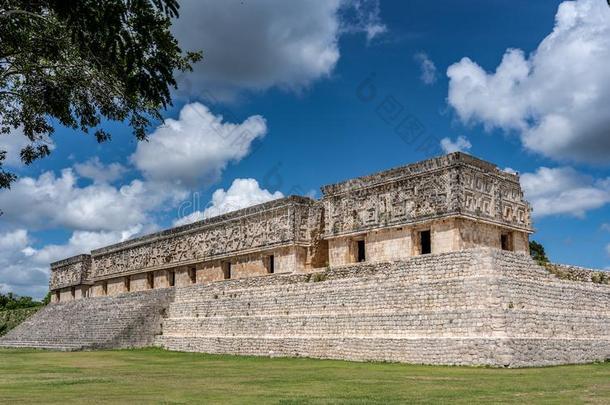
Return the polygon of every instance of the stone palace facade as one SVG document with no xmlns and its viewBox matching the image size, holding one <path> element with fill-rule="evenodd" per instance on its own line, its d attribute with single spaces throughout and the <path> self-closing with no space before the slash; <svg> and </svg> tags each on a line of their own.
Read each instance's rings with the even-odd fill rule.
<svg viewBox="0 0 610 405">
<path fill-rule="evenodd" d="M 424 254 L 454 252 L 477 247 L 489 247 L 528 254 L 528 236 L 532 231 L 529 205 L 524 199 L 518 176 L 500 170 L 494 165 L 462 153 L 456 153 L 323 187 L 323 197 L 318 201 L 303 197 L 293 196 L 106 247 L 51 264 L 50 285 L 53 303 L 89 297 L 112 296 L 123 293 L 258 276 L 275 273 L 298 273 L 362 262 L 373 263 L 401 260 Z"/>
<path fill-rule="evenodd" d="M 50 283 L 54 301 L 0 339 L 0 347 L 28 347 L 61 350 L 85 350 L 158 346 L 169 350 L 242 355 L 310 357 L 365 361 L 388 361 L 435 364 L 523 367 L 603 361 L 610 358 L 610 287 L 607 273 L 570 266 L 538 264 L 528 255 L 528 239 L 532 231 L 531 210 L 523 195 L 518 176 L 499 170 L 495 165 L 459 152 L 324 187 L 321 200 L 293 196 L 110 246 L 52 264 Z"/>
</svg>

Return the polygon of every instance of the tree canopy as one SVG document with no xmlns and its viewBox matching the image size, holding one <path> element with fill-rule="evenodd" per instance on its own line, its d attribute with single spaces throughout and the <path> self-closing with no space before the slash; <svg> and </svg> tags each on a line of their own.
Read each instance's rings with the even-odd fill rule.
<svg viewBox="0 0 610 405">
<path fill-rule="evenodd" d="M 49 140 L 55 123 L 87 133 L 92 131 L 99 143 L 108 140 L 111 135 L 100 126 L 103 119 L 128 123 L 138 141 L 145 139 L 150 122 L 161 118 L 160 111 L 171 104 L 170 89 L 176 87 L 175 72 L 190 70 L 192 64 L 201 58 L 201 52 L 183 52 L 170 30 L 172 20 L 178 17 L 178 0 L 0 0 L 0 136 L 16 136 L 15 131 L 22 132 L 29 142 L 20 152 L 21 160 L 27 164 L 50 153 Z M 16 176 L 2 167 L 7 151 L 0 151 L 0 188 L 10 187 Z"/>
<path fill-rule="evenodd" d="M 0 311 L 5 310 L 9 310 L 27 308 L 37 307 L 48 304 L 46 296 L 42 302 L 34 301 L 31 297 L 25 296 L 18 296 L 10 292 L 6 294 L 0 293 Z"/>
<path fill-rule="evenodd" d="M 532 240 L 529 245 L 530 247 L 530 254 L 534 260 L 535 260 L 540 264 L 545 264 L 550 262 L 546 254 L 544 246 L 538 242 Z"/>
</svg>

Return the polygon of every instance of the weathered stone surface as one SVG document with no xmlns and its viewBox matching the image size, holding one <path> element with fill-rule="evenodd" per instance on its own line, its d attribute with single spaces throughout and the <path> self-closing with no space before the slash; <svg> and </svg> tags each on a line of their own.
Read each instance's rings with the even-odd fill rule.
<svg viewBox="0 0 610 405">
<path fill-rule="evenodd" d="M 93 266 L 92 279 L 98 279 L 112 275 L 140 271 L 147 271 L 234 256 L 246 254 L 258 250 L 298 244 L 308 245 L 310 241 L 309 212 L 314 201 L 303 197 L 289 197 L 246 209 L 147 236 L 93 251 Z"/>
<path fill-rule="evenodd" d="M 134 348 L 151 346 L 155 336 L 161 333 L 161 322 L 162 316 L 172 298 L 173 290 L 169 289 L 158 290 L 127 294 L 116 297 L 109 297 L 70 301 L 45 307 L 0 339 L 0 347 L 28 347 L 69 351 L 118 348 Z"/>
<path fill-rule="evenodd" d="M 348 266 L 312 275 L 295 275 L 247 279 L 179 289 L 164 322 L 163 334 L 156 339 L 158 344 L 173 350 L 272 356 L 301 356 L 358 360 L 397 361 L 436 364 L 484 365 L 517 367 L 598 361 L 610 357 L 610 286 L 559 280 L 525 256 L 492 249 L 476 249 L 415 258 L 400 262 Z"/>
<path fill-rule="evenodd" d="M 507 366 L 516 367 L 602 361 L 610 357 L 610 285 L 560 279 L 522 254 L 479 248 L 448 253 L 420 256 L 396 262 L 350 265 L 309 274 L 280 274 L 207 283 L 183 287 L 126 294 L 111 298 L 94 298 L 50 306 L 0 341 L 0 346 L 25 346 L 70 349 L 139 346 L 154 343 L 171 350 L 270 356 L 302 356 L 363 361 L 370 360 L 438 364 Z M 164 312 L 161 329 L 157 314 Z M 143 319 L 153 320 L 142 327 Z"/>
<path fill-rule="evenodd" d="M 328 186 L 322 187 L 325 216 L 325 230 L 324 237 L 328 238 L 391 226 L 406 225 L 455 215 L 486 220 L 494 224 L 508 226 L 526 232 L 531 232 L 530 207 L 524 199 L 519 182 L 518 176 L 501 171 L 492 164 L 461 153 L 456 153 Z"/>
<path fill-rule="evenodd" d="M 56 262 L 51 264 L 50 290 L 55 290 L 73 286 L 81 285 L 89 276 L 91 268 L 91 256 L 84 254 Z"/>
</svg>

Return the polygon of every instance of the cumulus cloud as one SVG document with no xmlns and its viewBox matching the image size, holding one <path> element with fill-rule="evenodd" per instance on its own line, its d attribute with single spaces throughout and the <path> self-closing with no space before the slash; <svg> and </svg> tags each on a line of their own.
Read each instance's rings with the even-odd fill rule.
<svg viewBox="0 0 610 405">
<path fill-rule="evenodd" d="M 205 95 L 213 94 L 215 99 L 224 100 L 233 98 L 240 90 L 260 91 L 275 87 L 298 91 L 310 85 L 313 81 L 330 76 L 340 56 L 339 39 L 342 34 L 364 31 L 369 41 L 385 31 L 385 26 L 379 21 L 379 0 L 316 0 L 301 2 L 278 0 L 241 1 L 187 0 L 181 3 L 181 15 L 172 28 L 184 49 L 204 51 L 204 60 L 195 66 L 194 72 L 186 74 L 180 79 L 181 95 L 186 97 L 202 95 L 201 90 L 206 89 Z"/>
<path fill-rule="evenodd" d="M 17 226 L 26 226 L 33 229 L 46 229 L 56 227 L 63 227 L 74 230 L 111 231 L 121 230 L 139 224 L 146 224 L 152 221 L 149 215 L 150 211 L 169 201 L 177 201 L 187 196 L 186 191 L 175 188 L 161 187 L 153 183 L 135 180 L 128 184 L 118 187 L 102 183 L 79 188 L 78 177 L 71 168 L 61 170 L 61 175 L 57 176 L 52 172 L 45 172 L 37 178 L 23 177 L 17 180 L 10 190 L 0 190 L 0 205 L 4 213 L 2 220 Z"/>
<path fill-rule="evenodd" d="M 421 74 L 420 78 L 423 83 L 427 85 L 431 85 L 435 83 L 437 79 L 437 69 L 433 61 L 429 57 L 426 53 L 418 53 L 413 57 L 419 65 L 421 70 Z"/>
<path fill-rule="evenodd" d="M 90 179 L 97 183 L 111 183 L 119 179 L 128 171 L 126 167 L 118 163 L 105 164 L 100 161 L 99 157 L 95 157 L 83 163 L 78 163 L 73 166 L 77 174 L 84 178 Z"/>
<path fill-rule="evenodd" d="M 241 123 L 223 122 L 223 116 L 212 114 L 207 107 L 199 103 L 191 103 L 183 107 L 177 120 L 168 119 L 149 136 L 149 142 L 140 142 L 131 158 L 136 167 L 141 170 L 147 179 L 157 182 L 164 182 L 192 187 L 198 185 L 208 185 L 218 180 L 228 163 L 239 161 L 251 152 L 252 142 L 263 137 L 267 132 L 266 120 L 259 115 L 251 116 Z"/>
<path fill-rule="evenodd" d="M 7 292 L 11 291 L 21 295 L 28 295 L 38 297 L 43 297 L 47 290 L 48 270 L 46 266 L 33 263 L 23 251 L 28 248 L 30 241 L 28 233 L 25 229 L 16 229 L 0 233 L 0 277 L 2 289 Z"/>
<path fill-rule="evenodd" d="M 573 216 L 581 218 L 585 216 L 586 212 L 603 206 L 610 203 L 610 178 L 603 180 L 597 180 L 590 176 L 578 172 L 570 167 L 549 168 L 543 166 L 533 173 L 524 173 L 521 177 L 521 183 L 527 198 L 533 205 L 533 216 L 540 217 L 561 214 Z"/>
<path fill-rule="evenodd" d="M 472 148 L 470 141 L 464 136 L 460 136 L 454 141 L 447 137 L 443 138 L 440 143 L 444 153 L 451 153 L 461 151 L 459 152 L 464 152 Z"/>
<path fill-rule="evenodd" d="M 43 265 L 80 254 L 88 253 L 92 250 L 127 240 L 141 233 L 143 229 L 143 225 L 136 225 L 128 229 L 120 231 L 103 231 L 99 232 L 81 231 L 75 231 L 66 244 L 54 244 L 46 245 L 39 249 L 29 248 L 32 249 L 21 253 L 31 258 L 30 260 L 36 263 Z"/>
<path fill-rule="evenodd" d="M 260 187 L 258 182 L 254 179 L 235 179 L 232 184 L 227 190 L 221 189 L 216 190 L 212 195 L 212 199 L 205 210 L 201 211 L 195 211 L 185 216 L 174 221 L 174 225 L 178 226 L 187 224 L 226 213 L 284 197 L 282 193 L 278 191 L 273 193 Z"/>
<path fill-rule="evenodd" d="M 31 142 L 23 133 L 22 129 L 16 129 L 9 133 L 5 134 L 0 134 L 0 151 L 6 151 L 5 159 L 1 164 L 15 168 L 23 166 L 23 162 L 21 160 L 20 153 L 23 148 L 31 144 L 35 146 L 39 144 L 45 144 L 52 150 L 55 146 L 52 140 L 46 138 L 36 142 Z"/>
<path fill-rule="evenodd" d="M 601 0 L 564 1 L 558 9 L 553 30 L 539 45 L 535 52 L 528 56 L 518 49 L 507 50 L 500 64 L 492 74 L 467 57 L 450 67 L 447 72 L 450 79 L 448 101 L 463 122 L 468 123 L 480 122 L 488 129 L 499 128 L 509 131 L 517 131 L 524 146 L 528 149 L 554 159 L 565 159 L 593 163 L 607 163 L 610 155 L 610 84 L 610 71 L 607 67 L 607 62 L 610 58 L 610 8 Z"/>
</svg>

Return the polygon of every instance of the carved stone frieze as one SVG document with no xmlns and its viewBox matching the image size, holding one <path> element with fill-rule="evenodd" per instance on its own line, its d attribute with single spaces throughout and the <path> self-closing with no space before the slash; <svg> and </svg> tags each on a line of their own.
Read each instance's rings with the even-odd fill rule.
<svg viewBox="0 0 610 405">
<path fill-rule="evenodd" d="M 308 199 L 291 197 L 247 209 L 238 211 L 219 220 L 215 218 L 182 228 L 177 228 L 172 232 L 164 232 L 150 236 L 144 239 L 137 239 L 132 244 L 112 246 L 93 252 L 94 269 L 92 276 L 98 277 L 173 264 L 177 265 L 186 261 L 204 261 L 227 255 L 236 255 L 254 249 L 263 249 L 267 247 L 300 242 L 307 243 L 310 239 L 309 211 L 314 201 Z"/>
<path fill-rule="evenodd" d="M 51 264 L 50 286 L 50 290 L 54 290 L 74 286 L 80 285 L 88 278 L 91 267 L 91 255 L 80 255 Z"/>
</svg>

